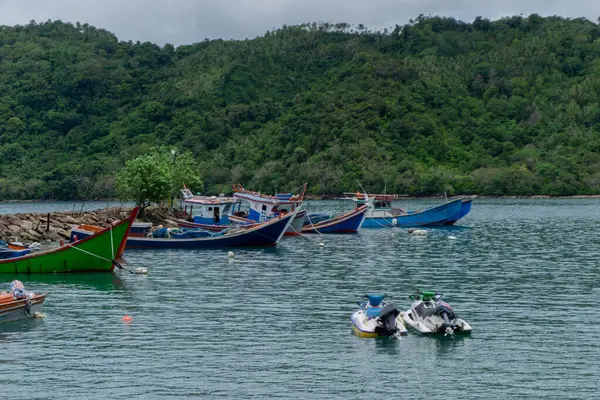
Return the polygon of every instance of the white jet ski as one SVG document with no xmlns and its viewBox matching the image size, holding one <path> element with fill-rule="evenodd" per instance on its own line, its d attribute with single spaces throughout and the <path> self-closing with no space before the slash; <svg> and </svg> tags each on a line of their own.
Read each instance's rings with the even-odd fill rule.
<svg viewBox="0 0 600 400">
<path fill-rule="evenodd" d="M 423 291 L 418 294 L 409 296 L 410 299 L 414 301 L 409 310 L 401 313 L 400 316 L 406 325 L 424 334 L 444 333 L 444 335 L 465 334 L 472 332 L 472 327 L 465 321 L 457 317 L 450 305 L 440 299 L 444 296 L 440 293 L 431 291 Z"/>
<path fill-rule="evenodd" d="M 399 315 L 400 313 L 395 304 L 382 301 L 386 294 L 366 294 L 367 301 L 362 302 L 358 302 L 360 309 L 351 315 L 351 319 L 354 333 L 360 337 L 367 337 L 371 338 L 378 337 L 387 337 L 408 334 L 407 330 Z"/>
</svg>

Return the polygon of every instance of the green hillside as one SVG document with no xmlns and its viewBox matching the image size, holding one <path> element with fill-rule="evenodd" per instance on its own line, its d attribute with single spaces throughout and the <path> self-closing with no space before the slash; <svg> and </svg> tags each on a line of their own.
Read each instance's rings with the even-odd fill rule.
<svg viewBox="0 0 600 400">
<path fill-rule="evenodd" d="M 114 196 L 114 174 L 128 160 L 159 144 L 193 151 L 208 192 L 219 193 L 237 181 L 252 189 L 271 191 L 295 188 L 306 181 L 312 194 L 333 194 L 356 189 L 357 178 L 371 192 L 383 191 L 421 195 L 442 193 L 455 194 L 520 195 L 540 194 L 561 195 L 600 193 L 600 26 L 587 20 L 532 15 L 491 21 L 479 18 L 471 23 L 436 17 L 422 17 L 393 31 L 371 32 L 361 26 L 354 28 L 344 24 L 310 24 L 279 29 L 252 40 L 236 41 L 213 40 L 176 48 L 145 43 L 120 42 L 109 32 L 86 25 L 52 22 L 0 28 L 0 197 L 70 199 L 94 196 Z"/>
</svg>

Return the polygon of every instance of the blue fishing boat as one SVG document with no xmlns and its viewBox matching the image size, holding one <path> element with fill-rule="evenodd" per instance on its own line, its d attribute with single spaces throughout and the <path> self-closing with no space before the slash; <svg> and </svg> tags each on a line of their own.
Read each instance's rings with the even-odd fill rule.
<svg viewBox="0 0 600 400">
<path fill-rule="evenodd" d="M 129 236 L 141 237 L 145 237 L 150 229 L 152 228 L 152 223 L 150 222 L 133 222 L 133 223 L 130 229 Z"/>
<path fill-rule="evenodd" d="M 361 206 L 360 206 L 349 212 L 340 215 L 332 216 L 321 214 L 316 214 L 308 215 L 302 229 L 302 233 L 357 233 L 363 225 L 367 211 L 372 207 L 366 204 Z"/>
<path fill-rule="evenodd" d="M 20 257 L 24 256 L 30 253 L 31 253 L 31 249 L 17 250 L 11 249 L 7 247 L 1 247 L 0 250 L 0 259 L 8 259 Z"/>
<path fill-rule="evenodd" d="M 363 227 L 368 228 L 397 227 L 409 227 L 430 226 L 443 225 L 459 215 L 463 203 L 461 199 L 453 200 L 437 206 L 432 207 L 419 211 L 406 211 L 402 209 L 396 209 L 392 208 L 392 202 L 395 195 L 369 195 L 369 199 L 358 193 L 351 199 L 355 201 L 357 207 L 361 206 L 371 199 L 373 207 L 367 211 Z"/>
<path fill-rule="evenodd" d="M 458 214 L 454 217 L 444 222 L 444 225 L 452 225 L 465 216 L 470 212 L 472 205 L 472 201 L 471 199 L 467 199 L 462 201 L 462 204 Z"/>
<path fill-rule="evenodd" d="M 8 259 L 12 258 L 21 257 L 31 253 L 32 248 L 24 245 L 13 243 L 7 243 L 1 240 L 0 241 L 0 259 Z"/>
<path fill-rule="evenodd" d="M 196 229 L 192 230 L 167 230 L 163 228 L 155 235 L 160 237 L 154 237 L 154 233 L 149 237 L 127 237 L 126 249 L 162 249 L 166 248 L 179 249 L 190 249 L 236 247 L 264 247 L 276 245 L 279 241 L 295 216 L 296 212 L 291 212 L 263 223 L 254 225 L 250 227 L 230 227 L 220 232 L 213 232 Z M 73 228 L 71 236 L 81 239 L 94 234 L 93 230 L 80 227 Z"/>
<path fill-rule="evenodd" d="M 295 218 L 288 228 L 285 234 L 287 236 L 295 236 L 300 234 L 304 225 L 306 216 L 306 211 L 301 208 L 307 186 L 306 182 L 301 188 L 300 194 L 296 195 L 289 193 L 277 193 L 273 196 L 245 189 L 239 184 L 233 185 L 233 198 L 239 201 L 242 201 L 248 205 L 248 209 L 247 213 L 239 212 L 230 213 L 229 218 L 232 223 L 236 223 L 240 225 L 249 225 L 266 221 L 284 214 L 291 211 L 298 211 Z"/>
<path fill-rule="evenodd" d="M 186 228 L 198 228 L 215 232 L 219 232 L 225 230 L 233 221 L 229 218 L 233 215 L 242 214 L 241 207 L 242 203 L 241 200 L 236 199 L 222 195 L 218 196 L 204 196 L 194 195 L 188 188 L 184 188 L 181 192 L 183 197 L 183 202 L 186 206 L 186 211 L 188 205 L 190 206 L 189 219 L 177 220 L 178 226 Z"/>
</svg>

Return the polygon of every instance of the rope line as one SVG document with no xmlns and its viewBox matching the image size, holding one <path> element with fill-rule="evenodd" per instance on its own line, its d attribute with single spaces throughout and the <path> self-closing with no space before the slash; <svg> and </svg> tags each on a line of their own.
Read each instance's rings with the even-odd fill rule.
<svg viewBox="0 0 600 400">
<path fill-rule="evenodd" d="M 321 235 L 323 235 L 324 234 L 320 232 L 315 226 L 312 222 L 312 221 L 308 213 L 307 213 L 306 217 L 308 220 L 310 224 L 314 230 L 316 232 Z"/>
</svg>

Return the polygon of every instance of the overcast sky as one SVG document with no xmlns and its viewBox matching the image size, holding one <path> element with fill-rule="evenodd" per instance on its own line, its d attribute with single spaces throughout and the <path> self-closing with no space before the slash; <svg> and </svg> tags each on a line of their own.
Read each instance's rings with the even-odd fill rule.
<svg viewBox="0 0 600 400">
<path fill-rule="evenodd" d="M 544 16 L 557 15 L 572 17 L 585 17 L 595 22 L 600 15 L 600 2 L 592 0 L 338 0 L 105 0 L 0 0 L 0 25 L 26 24 L 33 19 L 37 21 L 58 20 L 86 23 L 108 30 L 116 34 L 120 40 L 149 41 L 162 45 L 168 42 L 177 45 L 194 43 L 209 38 L 239 39 L 256 37 L 273 28 L 312 21 L 347 22 L 355 25 L 361 23 L 372 29 L 379 29 L 405 23 L 420 14 L 450 16 L 469 22 L 478 15 L 494 19 L 504 16 L 537 13 Z"/>
</svg>

